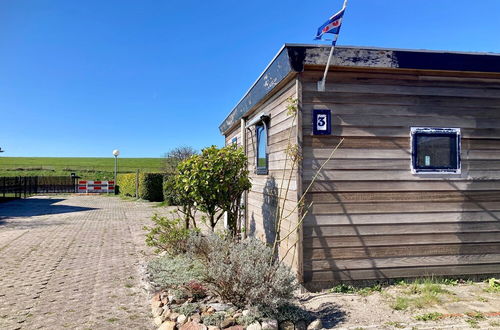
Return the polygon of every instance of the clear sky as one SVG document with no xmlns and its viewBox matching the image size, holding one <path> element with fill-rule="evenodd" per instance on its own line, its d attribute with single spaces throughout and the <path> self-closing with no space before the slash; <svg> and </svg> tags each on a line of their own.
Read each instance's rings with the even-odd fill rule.
<svg viewBox="0 0 500 330">
<path fill-rule="evenodd" d="M 284 43 L 311 43 L 317 27 L 341 7 L 343 0 L 317 1 L 289 1 L 95 0 L 76 1 L 60 0 L 0 0 L 0 146 L 7 151 L 2 156 L 81 156 L 110 157 L 113 148 L 120 148 L 123 157 L 159 157 L 174 146 L 189 145 L 197 148 L 224 143 L 217 127 Z M 401 48 L 500 52 L 500 0 L 350 0 L 339 39 L 338 45 L 375 46 Z"/>
</svg>

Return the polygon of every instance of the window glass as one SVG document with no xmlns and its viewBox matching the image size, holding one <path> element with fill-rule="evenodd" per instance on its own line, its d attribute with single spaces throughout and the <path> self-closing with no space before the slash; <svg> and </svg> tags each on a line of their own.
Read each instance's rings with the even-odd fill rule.
<svg viewBox="0 0 500 330">
<path fill-rule="evenodd" d="M 460 160 L 459 151 L 460 137 L 459 130 L 447 129 L 414 129 L 412 133 L 413 144 L 412 147 L 412 160 L 413 170 L 417 172 L 451 172 L 456 173 L 460 168 Z"/>
<path fill-rule="evenodd" d="M 267 171 L 267 130 L 265 125 L 263 124 L 258 124 L 260 125 L 256 125 L 257 145 L 257 167 L 258 173 L 260 169 L 261 170 Z"/>
</svg>

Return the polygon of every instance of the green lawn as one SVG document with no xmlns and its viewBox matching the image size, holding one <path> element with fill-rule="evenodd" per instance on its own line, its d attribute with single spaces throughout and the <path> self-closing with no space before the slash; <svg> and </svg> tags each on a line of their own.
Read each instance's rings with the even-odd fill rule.
<svg viewBox="0 0 500 330">
<path fill-rule="evenodd" d="M 101 180 L 112 179 L 114 175 L 114 158 L 66 158 L 44 157 L 0 157 L 0 176 L 64 176 L 69 175 L 74 172 L 79 176 L 85 179 L 99 179 Z M 142 172 L 162 172 L 164 158 L 122 158 L 118 157 L 118 173 L 127 173 L 134 172 L 138 169 Z"/>
</svg>

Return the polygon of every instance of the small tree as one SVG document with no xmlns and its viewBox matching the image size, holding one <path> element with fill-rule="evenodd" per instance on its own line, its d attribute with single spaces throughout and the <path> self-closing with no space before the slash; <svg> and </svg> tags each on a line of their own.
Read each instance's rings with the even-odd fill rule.
<svg viewBox="0 0 500 330">
<path fill-rule="evenodd" d="M 248 175 L 247 164 L 247 159 L 242 150 L 233 145 L 230 145 L 219 149 L 215 146 L 204 149 L 201 154 L 192 157 L 179 164 L 178 169 L 179 173 L 176 179 L 179 184 L 178 188 L 183 189 L 196 204 L 197 208 L 201 211 L 206 213 L 208 218 L 212 232 L 225 211 L 227 213 L 229 229 L 234 236 L 237 232 L 237 221 L 239 216 L 241 196 L 246 190 L 250 189 L 251 185 Z"/>
</svg>

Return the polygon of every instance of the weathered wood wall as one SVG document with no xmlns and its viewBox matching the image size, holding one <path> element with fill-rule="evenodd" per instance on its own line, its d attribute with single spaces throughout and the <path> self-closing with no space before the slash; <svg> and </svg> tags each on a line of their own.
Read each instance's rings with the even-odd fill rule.
<svg viewBox="0 0 500 330">
<path fill-rule="evenodd" d="M 304 281 L 317 283 L 350 280 L 367 280 L 432 275 L 455 275 L 500 273 L 500 74 L 453 73 L 371 69 L 336 69 L 329 74 L 325 92 L 317 92 L 316 83 L 321 77 L 322 71 L 310 68 L 300 75 L 302 86 L 303 144 L 303 187 L 307 187 L 315 173 L 342 136 L 345 141 L 332 160 L 324 167 L 307 197 L 313 204 L 304 222 L 303 235 Z M 410 126 L 457 127 L 462 128 L 462 175 L 412 175 L 410 168 Z M 311 136 L 312 108 L 332 110 L 332 136 Z"/>
<path fill-rule="evenodd" d="M 246 214 L 247 220 L 247 234 L 258 238 L 270 244 L 275 240 L 275 216 L 279 199 L 282 206 L 288 182 L 289 187 L 285 203 L 285 213 L 291 215 L 282 223 L 281 230 L 282 237 L 297 227 L 298 217 L 298 212 L 295 207 L 298 199 L 298 168 L 291 168 L 291 160 L 286 161 L 286 149 L 289 141 L 293 144 L 297 143 L 299 127 L 297 123 L 299 119 L 287 114 L 288 99 L 297 97 L 298 81 L 294 79 L 280 88 L 267 100 L 255 108 L 247 118 L 247 122 L 251 121 L 254 117 L 264 111 L 270 116 L 268 137 L 269 171 L 268 175 L 259 175 L 255 173 L 256 166 L 256 143 L 255 126 L 251 126 L 247 130 L 246 146 L 252 187 L 248 194 Z M 297 273 L 301 278 L 301 233 L 299 228 L 287 239 L 281 243 L 279 253 L 285 260 Z M 233 137 L 238 136 L 238 145 L 242 144 L 241 138 L 240 127 L 236 127 L 226 133 L 226 143 L 230 143 Z"/>
</svg>

